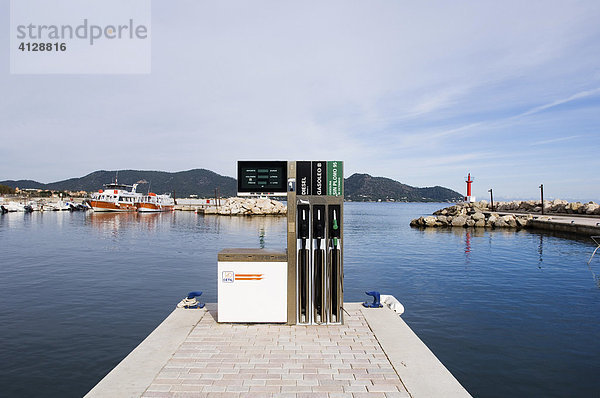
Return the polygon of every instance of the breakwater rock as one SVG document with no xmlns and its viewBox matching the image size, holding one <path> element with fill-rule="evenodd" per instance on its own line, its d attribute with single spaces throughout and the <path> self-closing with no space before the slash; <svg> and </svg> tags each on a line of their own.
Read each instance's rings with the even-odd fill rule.
<svg viewBox="0 0 600 398">
<path fill-rule="evenodd" d="M 542 213 L 541 201 L 523 201 L 495 202 L 493 212 L 486 200 L 473 203 L 460 203 L 434 212 L 432 216 L 421 217 L 411 221 L 410 226 L 429 227 L 476 227 L 499 228 L 527 228 L 533 217 L 532 213 Z M 559 199 L 551 201 L 544 201 L 544 213 L 560 215 L 576 214 L 585 215 L 600 215 L 600 206 L 594 202 L 583 203 L 579 202 L 570 202 Z M 528 214 L 506 214 L 506 212 L 523 213 Z"/>
<path fill-rule="evenodd" d="M 247 198 L 233 197 L 223 200 L 220 206 L 207 207 L 204 211 L 204 214 L 231 215 L 232 216 L 257 215 L 283 215 L 287 214 L 287 207 L 281 202 L 269 199 L 261 198 Z"/>
<path fill-rule="evenodd" d="M 567 214 L 600 215 L 600 205 L 591 201 L 587 203 L 575 202 L 569 202 L 565 200 L 557 199 L 552 201 L 546 200 L 544 202 L 544 213 Z M 500 202 L 494 203 L 494 211 L 528 212 L 541 213 L 542 208 L 540 201 L 528 200 L 530 201 L 520 201 Z M 489 208 L 487 201 L 476 202 L 481 207 Z"/>
<path fill-rule="evenodd" d="M 421 217 L 411 221 L 410 226 L 427 227 L 457 227 L 498 228 L 523 228 L 527 227 L 529 220 L 534 217 L 531 215 L 500 215 L 494 212 L 490 212 L 487 206 L 487 202 L 483 203 L 479 202 L 473 203 L 463 203 L 448 207 L 434 212 L 432 216 Z"/>
</svg>

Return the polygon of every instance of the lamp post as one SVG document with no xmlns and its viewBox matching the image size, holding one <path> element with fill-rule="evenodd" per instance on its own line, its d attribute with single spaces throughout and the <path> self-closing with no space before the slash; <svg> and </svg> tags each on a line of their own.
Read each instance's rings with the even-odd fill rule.
<svg viewBox="0 0 600 398">
<path fill-rule="evenodd" d="M 542 183 L 539 187 L 541 191 L 541 214 L 544 215 L 544 202 L 543 189 L 543 185 Z"/>
<path fill-rule="evenodd" d="M 493 192 L 491 188 L 487 191 L 490 193 L 491 205 L 491 211 L 494 211 L 493 193 Z"/>
</svg>

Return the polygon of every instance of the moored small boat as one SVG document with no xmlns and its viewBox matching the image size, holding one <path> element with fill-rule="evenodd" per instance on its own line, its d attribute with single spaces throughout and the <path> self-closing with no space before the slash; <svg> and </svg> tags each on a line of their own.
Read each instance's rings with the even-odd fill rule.
<svg viewBox="0 0 600 398">
<path fill-rule="evenodd" d="M 172 211 L 175 203 L 173 198 L 168 194 L 158 195 L 154 193 L 149 193 L 146 195 L 142 196 L 141 200 L 136 204 L 138 212 L 157 212 Z"/>
<path fill-rule="evenodd" d="M 47 202 L 42 204 L 40 210 L 45 212 L 48 211 L 58 211 L 59 209 L 58 205 L 57 203 Z"/>
<path fill-rule="evenodd" d="M 55 208 L 55 210 L 60 211 L 69 211 L 71 208 L 71 206 L 69 202 L 64 202 L 61 200 L 60 200 L 54 204 Z"/>
<path fill-rule="evenodd" d="M 115 183 L 105 184 L 105 190 L 101 189 L 97 192 L 92 194 L 90 205 L 95 212 L 128 212 L 137 210 L 136 204 L 140 201 L 142 194 L 136 192 L 137 184 L 130 185 L 118 184 L 115 180 Z"/>
<path fill-rule="evenodd" d="M 25 205 L 21 203 L 12 202 L 8 202 L 3 205 L 7 212 L 24 212 L 25 210 Z"/>
</svg>

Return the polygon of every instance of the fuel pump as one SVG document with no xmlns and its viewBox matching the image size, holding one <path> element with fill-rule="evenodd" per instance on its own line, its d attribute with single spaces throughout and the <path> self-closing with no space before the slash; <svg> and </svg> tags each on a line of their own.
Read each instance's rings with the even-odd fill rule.
<svg viewBox="0 0 600 398">
<path fill-rule="evenodd" d="M 326 246 L 325 237 L 325 205 L 313 205 L 313 281 L 314 297 L 313 304 L 314 322 L 318 324 L 327 323 L 326 310 L 326 296 L 327 292 L 326 275 L 326 261 L 325 250 Z"/>
<path fill-rule="evenodd" d="M 293 308 L 289 308 L 289 317 L 299 324 L 323 325 L 343 323 L 343 161 L 299 161 L 288 163 L 288 185 L 291 187 L 287 194 L 288 202 L 288 237 L 289 269 L 295 273 L 293 281 L 289 282 L 290 290 L 290 297 L 294 297 Z"/>
<path fill-rule="evenodd" d="M 297 296 L 298 300 L 298 323 L 305 324 L 310 322 L 310 310 L 309 306 L 310 294 L 310 285 L 309 281 L 310 275 L 310 252 L 309 243 L 310 205 L 297 205 L 297 224 L 298 228 L 297 233 L 298 242 L 297 243 L 298 250 L 297 255 L 297 262 L 298 282 L 297 286 L 298 292 Z"/>
<path fill-rule="evenodd" d="M 287 250 L 277 250 L 258 248 L 234 248 L 224 249 L 219 252 L 217 270 L 218 322 L 265 322 L 312 325 L 343 324 L 343 161 L 238 161 L 238 196 L 285 196 L 287 200 Z"/>
<path fill-rule="evenodd" d="M 340 205 L 329 205 L 328 208 L 328 265 L 328 276 L 329 294 L 328 298 L 329 320 L 330 323 L 337 323 L 341 322 L 341 307 L 342 279 L 343 281 L 341 266 L 341 218 Z"/>
</svg>

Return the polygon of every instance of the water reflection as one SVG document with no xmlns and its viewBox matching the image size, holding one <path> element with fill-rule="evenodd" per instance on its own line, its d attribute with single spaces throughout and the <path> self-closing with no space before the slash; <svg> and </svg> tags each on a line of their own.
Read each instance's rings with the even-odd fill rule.
<svg viewBox="0 0 600 398">
<path fill-rule="evenodd" d="M 165 213 L 161 212 L 157 213 L 152 213 L 137 213 L 137 219 L 138 223 L 145 225 L 149 229 L 155 229 L 158 223 L 164 216 L 170 217 L 172 214 L 171 212 Z"/>
<path fill-rule="evenodd" d="M 123 229 L 128 229 L 132 227 L 139 229 L 140 225 L 145 227 L 147 231 L 154 231 L 167 224 L 176 224 L 175 216 L 174 212 L 139 213 L 135 212 L 89 212 L 86 220 L 86 224 L 90 225 L 96 229 L 106 231 L 112 231 L 117 232 Z"/>
<path fill-rule="evenodd" d="M 259 238 L 250 246 L 263 248 L 281 241 L 281 236 L 285 237 L 285 217 L 253 217 L 219 216 L 196 214 L 190 214 L 182 212 L 144 213 L 129 212 L 117 213 L 96 213 L 90 212 L 85 218 L 85 223 L 94 229 L 117 239 L 127 230 L 142 230 L 154 232 L 167 233 L 167 229 L 190 233 L 194 236 L 198 234 L 221 235 L 225 234 L 229 236 L 236 235 L 253 236 Z"/>
<path fill-rule="evenodd" d="M 111 212 L 90 212 L 86 219 L 86 223 L 99 230 L 106 231 L 117 234 L 119 230 L 126 228 L 128 225 L 137 220 L 138 214 L 135 212 L 109 213 Z"/>
<path fill-rule="evenodd" d="M 468 254 L 471 252 L 471 233 L 472 232 L 468 231 L 466 233 L 465 253 Z"/>
<path fill-rule="evenodd" d="M 471 243 L 471 231 L 467 230 L 466 232 L 465 247 L 464 251 L 465 253 L 465 265 L 468 267 L 470 264 Z"/>
<path fill-rule="evenodd" d="M 600 275 L 597 275 L 591 265 L 592 264 L 588 264 L 588 268 L 590 271 L 592 275 L 593 279 L 595 282 L 597 287 L 600 288 Z"/>
<path fill-rule="evenodd" d="M 555 255 L 557 239 L 572 241 L 589 244 L 589 240 L 582 236 L 553 232 L 523 230 L 505 229 L 461 228 L 424 228 L 417 231 L 425 237 L 432 238 L 432 242 L 437 241 L 443 237 L 434 238 L 438 235 L 450 235 L 456 237 L 456 241 L 460 243 L 460 249 L 466 270 L 471 264 L 479 262 L 482 256 L 490 255 L 494 252 L 511 259 L 510 251 L 517 249 L 512 249 L 507 253 L 498 253 L 498 246 L 508 242 L 519 244 L 525 240 L 529 240 L 532 244 L 528 253 L 522 253 L 523 257 L 528 259 L 528 265 L 536 267 L 539 272 L 554 266 L 553 261 Z M 595 285 L 600 286 L 600 270 L 593 273 Z M 487 251 L 480 244 L 487 241 Z"/>
<path fill-rule="evenodd" d="M 260 227 L 259 230 L 259 247 L 262 249 L 266 248 L 265 247 L 265 231 L 264 227 Z"/>
<path fill-rule="evenodd" d="M 206 226 L 209 226 L 214 229 L 216 233 L 220 232 L 221 227 L 225 227 L 225 231 L 229 234 L 238 233 L 247 234 L 252 231 L 250 234 L 258 238 L 258 247 L 263 248 L 269 245 L 268 238 L 272 236 L 279 240 L 285 236 L 285 232 L 281 230 L 286 226 L 287 217 L 268 216 L 260 217 L 232 216 L 198 215 L 198 222 Z"/>
<path fill-rule="evenodd" d="M 597 286 L 598 287 L 600 288 L 600 276 L 596 274 L 593 268 L 592 269 L 592 265 L 594 265 L 594 261 L 593 261 L 597 252 L 600 247 L 600 236 L 592 236 L 591 238 L 597 246 L 596 247 L 587 263 L 588 267 Z"/>
<path fill-rule="evenodd" d="M 543 235 L 540 235 L 539 238 L 538 252 L 539 256 L 538 265 L 538 269 L 542 270 L 543 254 Z"/>
<path fill-rule="evenodd" d="M 44 219 L 48 220 L 52 220 L 53 226 L 55 228 L 63 226 L 63 222 L 71 216 L 71 212 L 67 211 L 45 212 L 40 212 L 36 211 L 31 213 L 23 212 L 12 212 L 0 215 L 0 226 L 5 226 L 24 227 L 35 226 L 43 223 Z"/>
</svg>

